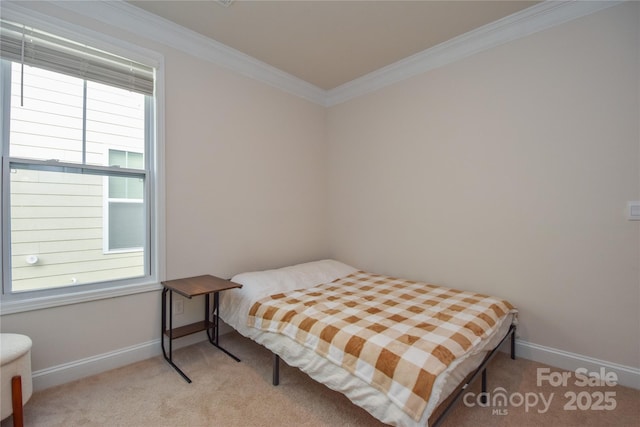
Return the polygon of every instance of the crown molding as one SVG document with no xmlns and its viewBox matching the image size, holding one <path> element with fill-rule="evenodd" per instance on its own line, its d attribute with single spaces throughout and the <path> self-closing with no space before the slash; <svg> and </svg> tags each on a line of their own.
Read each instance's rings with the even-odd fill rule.
<svg viewBox="0 0 640 427">
<path fill-rule="evenodd" d="M 120 0 L 98 0 L 96 1 L 51 1 L 55 6 L 127 31 L 139 37 L 145 38 L 165 45 L 232 70 L 247 77 L 261 81 L 282 90 L 318 104 L 324 105 L 326 95 L 325 91 L 305 81 L 221 43 L 153 14 Z"/>
<path fill-rule="evenodd" d="M 582 1 L 576 0 L 562 1 L 548 0 L 447 41 L 327 91 L 214 40 L 136 7 L 121 0 L 100 0 L 96 1 L 50 1 L 49 3 L 66 10 L 104 23 L 176 49 L 232 70 L 242 75 L 262 82 L 322 106 L 331 107 L 377 90 L 492 48 L 622 3 L 624 1 Z M 14 2 L 5 0 L 3 7 L 15 6 Z M 21 9 L 28 8 L 28 2 L 22 2 Z"/>
<path fill-rule="evenodd" d="M 387 66 L 328 91 L 326 95 L 325 106 L 333 106 L 375 91 L 390 85 L 457 61 L 475 54 L 553 27 L 622 3 L 622 1 L 552 1 L 548 0 L 471 31 Z"/>
</svg>

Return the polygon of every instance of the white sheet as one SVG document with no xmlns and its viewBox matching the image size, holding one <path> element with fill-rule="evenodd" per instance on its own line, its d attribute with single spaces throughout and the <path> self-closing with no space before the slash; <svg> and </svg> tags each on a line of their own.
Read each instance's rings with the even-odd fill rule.
<svg viewBox="0 0 640 427">
<path fill-rule="evenodd" d="M 243 285 L 243 288 L 228 290 L 220 294 L 220 317 L 241 334 L 259 343 L 279 355 L 288 365 L 297 367 L 319 382 L 346 395 L 352 402 L 366 410 L 376 418 L 387 424 L 404 427 L 427 426 L 429 417 L 438 404 L 446 398 L 460 382 L 481 363 L 487 352 L 494 348 L 507 331 L 512 321 L 511 315 L 505 317 L 494 333 L 486 339 L 482 345 L 464 357 L 456 360 L 436 379 L 428 405 L 421 419 L 417 423 L 382 393 L 328 360 L 319 356 L 313 351 L 280 334 L 262 331 L 247 326 L 247 316 L 251 307 L 257 300 L 276 293 L 306 288 L 329 282 L 357 271 L 357 269 L 334 260 L 323 260 L 279 269 L 259 272 L 242 273 L 233 277 L 232 281 Z"/>
</svg>

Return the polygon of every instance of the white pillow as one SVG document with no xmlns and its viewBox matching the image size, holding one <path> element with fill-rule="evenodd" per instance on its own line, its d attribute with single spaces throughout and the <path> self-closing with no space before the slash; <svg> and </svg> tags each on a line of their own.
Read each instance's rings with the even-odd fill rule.
<svg viewBox="0 0 640 427">
<path fill-rule="evenodd" d="M 292 290 L 307 288 L 321 284 L 328 283 L 357 271 L 357 269 L 343 263 L 333 260 L 328 259 L 326 260 L 316 261 L 270 270 L 242 273 L 235 276 L 230 280 L 243 285 L 243 290 L 248 291 L 252 288 L 268 288 L 272 293 L 286 292 Z"/>
<path fill-rule="evenodd" d="M 231 280 L 242 285 L 242 288 L 235 288 L 222 292 L 220 296 L 220 317 L 227 323 L 244 335 L 250 333 L 246 323 L 248 314 L 251 307 L 255 302 L 270 295 L 311 287 L 336 280 L 357 271 L 357 269 L 334 260 L 321 260 L 277 269 L 236 274 Z"/>
</svg>

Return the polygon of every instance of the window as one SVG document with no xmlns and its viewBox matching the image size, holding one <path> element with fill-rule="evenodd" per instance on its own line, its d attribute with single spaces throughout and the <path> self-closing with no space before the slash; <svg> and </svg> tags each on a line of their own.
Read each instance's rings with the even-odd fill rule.
<svg viewBox="0 0 640 427">
<path fill-rule="evenodd" d="M 13 22 L 0 19 L 0 74 L 2 113 L 0 124 L 2 139 L 2 247 L 3 299 L 44 297 L 147 283 L 155 278 L 157 269 L 153 255 L 157 251 L 155 204 L 157 170 L 154 166 L 156 151 L 154 124 L 154 69 L 141 63 Z"/>
<path fill-rule="evenodd" d="M 131 250 L 141 250 L 144 245 L 144 212 L 143 197 L 144 191 L 142 179 L 137 178 L 115 177 L 108 177 L 108 200 L 105 204 L 106 208 L 104 227 L 106 231 L 105 246 L 105 252 Z M 143 168 L 143 154 L 139 153 L 109 149 L 108 157 L 110 166 L 130 168 Z"/>
</svg>

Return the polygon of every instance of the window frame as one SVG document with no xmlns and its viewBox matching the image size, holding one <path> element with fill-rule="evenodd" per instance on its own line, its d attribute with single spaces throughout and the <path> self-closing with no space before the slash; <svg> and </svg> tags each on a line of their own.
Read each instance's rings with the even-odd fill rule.
<svg viewBox="0 0 640 427">
<path fill-rule="evenodd" d="M 9 157 L 8 129 L 0 123 L 0 132 L 2 137 L 0 174 L 1 180 L 1 213 L 0 242 L 2 246 L 2 261 L 0 265 L 0 276 L 3 280 L 3 288 L 0 294 L 0 311 L 2 315 L 116 297 L 152 291 L 161 289 L 160 282 L 165 277 L 164 196 L 164 58 L 161 54 L 102 33 L 33 11 L 24 14 L 20 8 L 8 5 L 3 10 L 3 17 L 27 25 L 134 60 L 154 68 L 155 72 L 154 95 L 147 98 L 148 102 L 153 102 L 153 115 L 145 117 L 151 141 L 148 148 L 149 153 L 145 153 L 147 165 L 146 171 L 150 174 L 145 186 L 148 216 L 147 248 L 149 252 L 145 268 L 147 274 L 142 278 L 108 281 L 74 287 L 63 287 L 40 291 L 31 291 L 16 293 L 5 293 L 6 281 L 11 272 L 10 230 L 9 211 L 10 207 L 9 194 L 9 163 L 16 160 Z M 100 170 L 99 166 L 71 164 L 68 167 Z M 8 79 L 3 79 L 0 83 L 0 91 L 6 94 Z M 10 104 L 9 96 L 2 96 L 3 102 Z M 67 166 L 59 163 L 54 167 Z M 4 110 L 9 105 L 3 105 Z"/>
</svg>

